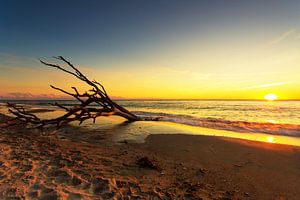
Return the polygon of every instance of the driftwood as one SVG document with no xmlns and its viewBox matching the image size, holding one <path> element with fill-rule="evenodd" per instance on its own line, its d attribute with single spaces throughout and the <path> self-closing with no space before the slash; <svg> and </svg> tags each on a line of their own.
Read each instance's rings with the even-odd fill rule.
<svg viewBox="0 0 300 200">
<path fill-rule="evenodd" d="M 54 57 L 54 58 L 65 63 L 70 69 L 66 69 L 66 66 L 61 66 L 57 64 L 48 63 L 44 61 L 40 60 L 41 63 L 48 66 L 53 67 L 71 75 L 74 76 L 92 87 L 90 90 L 80 94 L 76 87 L 72 87 L 74 93 L 63 90 L 52 85 L 49 86 L 52 88 L 68 95 L 78 100 L 79 104 L 71 107 L 67 107 L 58 103 L 50 104 L 66 111 L 67 112 L 63 115 L 53 119 L 41 119 L 37 116 L 30 112 L 25 110 L 24 107 L 14 104 L 8 103 L 9 112 L 15 116 L 12 121 L 17 120 L 19 123 L 35 125 L 33 127 L 41 128 L 48 125 L 55 125 L 58 127 L 73 121 L 79 121 L 79 124 L 89 119 L 93 119 L 94 124 L 96 119 L 96 118 L 100 116 L 107 116 L 116 115 L 125 118 L 129 121 L 135 121 L 142 120 L 141 118 L 135 115 L 112 100 L 111 99 L 102 84 L 96 81 L 91 81 L 67 60 L 63 56 Z"/>
</svg>

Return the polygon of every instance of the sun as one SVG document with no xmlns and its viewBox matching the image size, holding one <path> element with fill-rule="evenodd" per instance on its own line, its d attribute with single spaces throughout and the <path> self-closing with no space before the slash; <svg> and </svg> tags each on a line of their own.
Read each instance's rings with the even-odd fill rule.
<svg viewBox="0 0 300 200">
<path fill-rule="evenodd" d="M 269 101 L 273 101 L 277 99 L 278 99 L 277 95 L 273 94 L 268 94 L 264 96 L 265 99 Z"/>
</svg>

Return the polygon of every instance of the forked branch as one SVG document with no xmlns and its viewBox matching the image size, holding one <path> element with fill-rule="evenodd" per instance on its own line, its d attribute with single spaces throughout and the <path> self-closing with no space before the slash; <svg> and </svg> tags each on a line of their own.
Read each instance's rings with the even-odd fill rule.
<svg viewBox="0 0 300 200">
<path fill-rule="evenodd" d="M 104 116 L 117 115 L 125 118 L 129 121 L 133 121 L 142 120 L 141 118 L 135 115 L 123 107 L 119 105 L 110 98 L 108 94 L 103 85 L 95 80 L 91 81 L 70 62 L 63 57 L 59 56 L 53 58 L 63 62 L 67 66 L 62 66 L 58 64 L 49 63 L 42 60 L 39 61 L 43 64 L 57 69 L 76 77 L 77 78 L 92 87 L 89 91 L 87 91 L 82 94 L 78 91 L 76 87 L 72 87 L 73 92 L 69 92 L 60 88 L 50 85 L 50 87 L 72 97 L 78 101 L 78 104 L 71 107 L 67 107 L 58 103 L 50 104 L 52 105 L 65 110 L 66 112 L 65 114 L 56 118 L 52 119 L 41 119 L 36 115 L 25 110 L 24 107 L 17 105 L 8 103 L 7 105 L 9 108 L 9 112 L 15 116 L 14 120 L 16 119 L 24 124 L 30 124 L 40 128 L 49 125 L 55 125 L 58 127 L 73 121 L 79 121 L 79 125 L 86 120 L 91 119 L 95 122 L 96 118 L 100 116 Z"/>
</svg>

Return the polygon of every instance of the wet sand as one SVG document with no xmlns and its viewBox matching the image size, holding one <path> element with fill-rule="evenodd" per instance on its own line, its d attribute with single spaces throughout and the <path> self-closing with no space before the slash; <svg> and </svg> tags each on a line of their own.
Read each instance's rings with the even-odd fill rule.
<svg viewBox="0 0 300 200">
<path fill-rule="evenodd" d="M 0 199 L 156 199 L 300 199 L 300 147 L 250 141 L 220 137 L 176 134 L 167 134 L 149 135 L 144 143 L 120 142 L 114 142 L 113 136 L 129 129 L 127 125 L 123 124 L 112 128 L 99 131 L 82 127 L 68 126 L 58 131 L 48 130 L 43 132 L 16 127 L 0 129 Z M 142 167 L 137 164 L 137 159 L 146 156 L 162 170 L 155 170 Z M 138 128 L 151 133 L 151 127 L 139 124 Z"/>
</svg>

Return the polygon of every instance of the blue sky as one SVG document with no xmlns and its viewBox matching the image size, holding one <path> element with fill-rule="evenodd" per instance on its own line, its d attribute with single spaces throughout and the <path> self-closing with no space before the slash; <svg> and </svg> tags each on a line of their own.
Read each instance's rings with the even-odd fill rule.
<svg viewBox="0 0 300 200">
<path fill-rule="evenodd" d="M 254 32 L 261 28 L 263 32 L 274 31 L 275 34 L 298 25 L 300 1 L 256 1 L 220 1 L 122 1 L 65 1 L 20 1 L 10 0 L 1 2 L 0 13 L 0 26 L 1 52 L 39 57 L 60 54 L 71 56 L 107 56 L 124 55 L 132 56 L 141 54 L 141 49 L 147 52 L 155 51 L 156 46 L 160 49 L 160 45 L 167 45 L 169 40 L 175 39 L 184 40 L 186 35 L 203 34 L 204 39 L 210 35 L 228 37 L 226 29 L 243 34 L 247 32 Z"/>
<path fill-rule="evenodd" d="M 211 81 L 225 81 L 217 80 L 220 73 L 242 74 L 268 73 L 272 71 L 278 74 L 282 73 L 281 68 L 285 67 L 293 80 L 286 80 L 276 76 L 267 75 L 264 81 L 261 77 L 258 81 L 253 77 L 247 77 L 250 81 L 242 87 L 249 88 L 259 85 L 274 85 L 278 88 L 278 83 L 294 81 L 293 72 L 299 60 L 295 55 L 299 49 L 300 1 L 284 1 L 280 0 L 266 1 L 261 0 L 245 1 L 232 0 L 226 1 L 217 0 L 203 1 L 113 1 L 32 1 L 0 0 L 0 67 L 33 68 L 41 65 L 33 60 L 37 58 L 48 58 L 54 55 L 62 55 L 71 59 L 75 63 L 88 68 L 95 69 L 99 74 L 103 69 L 108 77 L 116 71 L 123 72 L 142 70 L 157 78 L 161 74 L 155 74 L 152 70 L 168 69 L 169 71 L 192 72 L 194 77 L 199 74 L 199 82 L 194 81 L 184 87 L 203 83 L 201 77 L 214 75 Z M 178 98 L 208 98 L 213 92 L 193 96 L 197 88 L 190 91 L 183 91 L 184 95 L 179 95 Z M 180 81 L 187 82 L 179 77 L 175 78 L 167 75 L 161 79 L 166 79 L 178 88 Z M 255 54 L 261 51 L 262 57 L 270 59 L 268 61 L 253 63 L 253 68 L 244 63 L 251 63 L 255 59 L 259 60 L 260 56 Z M 6 80 L 14 80 L 12 72 L 6 72 Z M 106 77 L 99 77 L 112 86 L 112 80 Z M 165 81 L 154 78 L 156 87 Z M 15 85 L 10 89 L 16 90 L 22 88 L 21 84 Z M 218 92 L 217 85 L 209 85 L 214 92 Z M 144 97 L 160 98 L 148 92 Z M 289 58 L 283 54 L 288 51 L 295 57 Z M 281 65 L 272 62 L 272 56 L 276 57 Z M 215 98 L 225 98 L 227 89 L 222 90 L 223 95 Z M 128 79 L 134 79 L 137 75 L 132 72 L 132 77 L 126 75 Z M 176 90 L 172 88 L 173 92 L 182 93 L 182 89 Z M 1 90 L 0 94 L 4 95 L 8 91 Z M 231 79 L 229 83 L 233 85 L 235 80 Z M 134 90 L 129 92 L 132 97 L 139 97 L 132 95 Z M 132 83 L 129 87 L 134 87 L 137 83 Z M 156 89 L 145 86 L 144 89 Z M 231 97 L 238 98 L 238 93 Z"/>
</svg>

